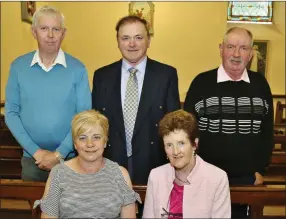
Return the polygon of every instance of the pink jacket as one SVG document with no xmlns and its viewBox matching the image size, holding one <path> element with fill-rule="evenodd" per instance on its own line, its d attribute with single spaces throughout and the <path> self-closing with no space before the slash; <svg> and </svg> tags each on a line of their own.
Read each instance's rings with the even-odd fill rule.
<svg viewBox="0 0 286 219">
<path fill-rule="evenodd" d="M 190 185 L 184 185 L 183 208 L 183 218 L 231 218 L 231 206 L 229 184 L 226 173 L 222 170 L 206 162 L 197 155 L 196 158 L 196 164 L 188 178 Z M 169 199 L 175 177 L 175 170 L 169 163 L 152 170 L 149 176 L 143 214 L 143 218 L 166 218 L 169 216 L 161 216 L 164 212 L 162 208 L 164 208 L 169 212 Z"/>
</svg>

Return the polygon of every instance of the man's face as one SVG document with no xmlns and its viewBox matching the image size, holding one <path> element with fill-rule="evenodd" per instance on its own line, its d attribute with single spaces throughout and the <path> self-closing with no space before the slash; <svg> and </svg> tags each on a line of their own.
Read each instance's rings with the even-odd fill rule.
<svg viewBox="0 0 286 219">
<path fill-rule="evenodd" d="M 222 63 L 224 68 L 227 73 L 232 79 L 236 80 L 240 78 L 249 61 L 250 61 L 252 56 L 251 39 L 244 30 L 236 30 L 233 32 L 229 33 L 225 40 L 221 45 L 220 43 L 220 54 L 222 58 Z"/>
<path fill-rule="evenodd" d="M 117 39 L 118 43 L 118 47 L 120 50 L 124 59 L 125 59 L 133 66 L 137 65 L 138 64 L 143 60 L 146 55 L 147 50 L 149 47 L 150 43 L 150 39 L 147 35 L 147 32 L 143 24 L 139 22 L 134 22 L 132 23 L 127 23 L 123 25 L 119 28 Z"/>
<path fill-rule="evenodd" d="M 38 18 L 37 26 L 36 27 L 32 27 L 32 32 L 34 37 L 37 41 L 38 43 L 38 47 L 40 52 L 49 53 L 58 53 L 59 49 L 60 49 L 61 43 L 64 38 L 66 29 L 61 27 L 61 20 L 60 16 L 56 15 L 43 15 Z"/>
</svg>

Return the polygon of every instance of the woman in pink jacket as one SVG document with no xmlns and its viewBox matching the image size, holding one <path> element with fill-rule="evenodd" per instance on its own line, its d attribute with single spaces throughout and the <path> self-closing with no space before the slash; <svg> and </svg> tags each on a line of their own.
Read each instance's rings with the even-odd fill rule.
<svg viewBox="0 0 286 219">
<path fill-rule="evenodd" d="M 191 114 L 182 110 L 178 110 L 164 116 L 159 125 L 159 135 L 163 138 L 165 151 L 170 163 L 156 168 L 152 170 L 149 176 L 143 214 L 143 218 L 231 218 L 231 204 L 228 178 L 224 171 L 206 162 L 195 153 L 198 143 L 198 130 L 195 117 Z"/>
</svg>

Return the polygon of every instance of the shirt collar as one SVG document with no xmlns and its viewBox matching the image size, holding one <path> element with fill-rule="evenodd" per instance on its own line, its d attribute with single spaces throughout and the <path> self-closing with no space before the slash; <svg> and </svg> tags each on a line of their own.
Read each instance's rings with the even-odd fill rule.
<svg viewBox="0 0 286 219">
<path fill-rule="evenodd" d="M 144 73 L 146 68 L 147 60 L 147 56 L 145 56 L 145 57 L 139 64 L 135 66 L 131 66 L 125 59 L 122 59 L 122 66 L 123 72 L 129 72 L 127 71 L 131 68 L 136 68 L 139 72 Z"/>
<path fill-rule="evenodd" d="M 57 56 L 54 62 L 51 67 L 55 66 L 56 64 L 60 64 L 64 66 L 66 69 L 67 67 L 66 61 L 65 59 L 65 55 L 62 49 L 60 48 Z M 36 64 L 37 62 L 41 67 L 44 66 L 40 58 L 39 54 L 39 50 L 37 50 L 34 55 L 31 63 L 30 67 Z"/>
<path fill-rule="evenodd" d="M 217 71 L 217 83 L 229 81 L 234 81 L 226 72 L 222 64 L 221 64 Z M 250 83 L 250 80 L 246 69 L 244 69 L 243 74 L 242 74 L 240 79 L 236 80 L 239 81 L 241 81 L 242 80 L 248 83 Z"/>
</svg>

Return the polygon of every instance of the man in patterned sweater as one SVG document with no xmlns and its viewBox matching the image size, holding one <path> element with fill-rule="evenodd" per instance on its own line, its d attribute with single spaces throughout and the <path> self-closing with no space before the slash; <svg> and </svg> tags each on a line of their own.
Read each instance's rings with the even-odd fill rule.
<svg viewBox="0 0 286 219">
<path fill-rule="evenodd" d="M 200 133 L 199 154 L 204 160 L 213 164 L 221 168 L 227 172 L 229 179 L 230 185 L 249 184 L 259 185 L 263 183 L 263 176 L 272 152 L 273 142 L 273 104 L 271 90 L 265 78 L 262 74 L 246 70 L 246 66 L 251 59 L 252 55 L 252 51 L 253 37 L 251 32 L 242 28 L 235 27 L 228 30 L 225 35 L 222 44 L 220 44 L 220 54 L 222 58 L 222 63 L 220 67 L 197 75 L 191 84 L 186 97 L 185 102 L 184 109 L 196 115 L 199 125 Z M 247 217 L 247 206 L 232 206 L 232 218 L 237 218 Z"/>
</svg>

